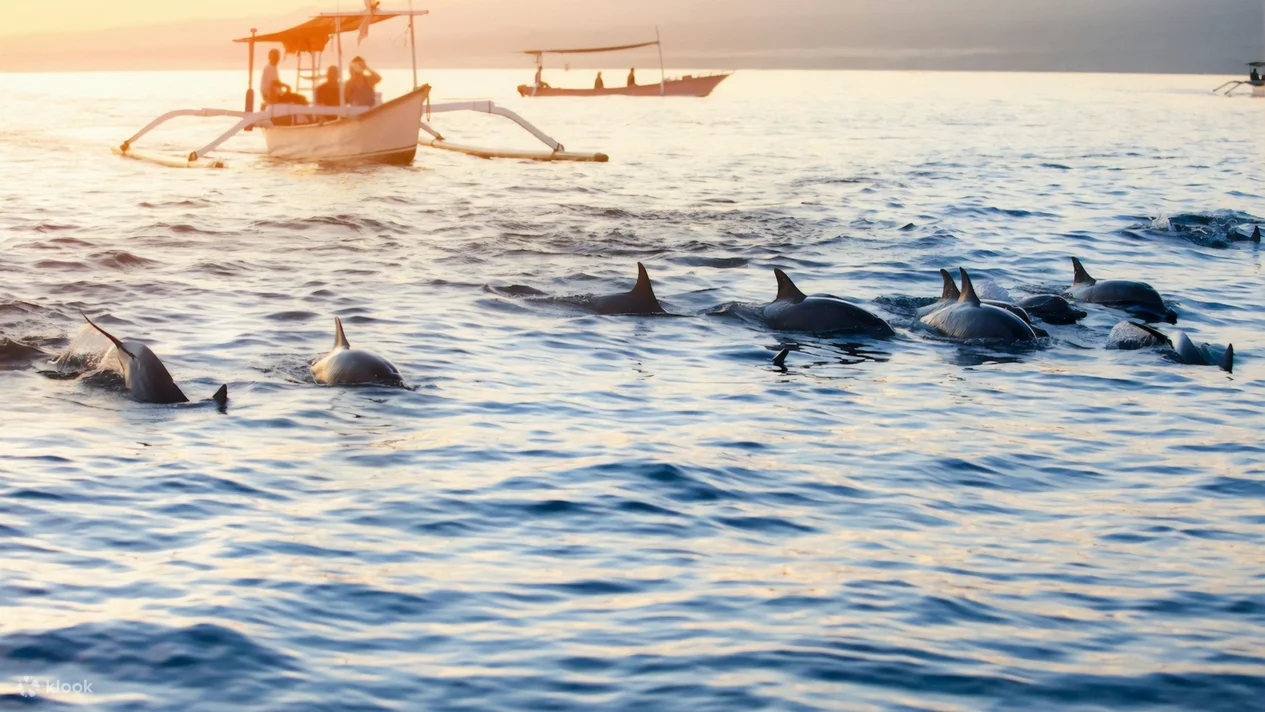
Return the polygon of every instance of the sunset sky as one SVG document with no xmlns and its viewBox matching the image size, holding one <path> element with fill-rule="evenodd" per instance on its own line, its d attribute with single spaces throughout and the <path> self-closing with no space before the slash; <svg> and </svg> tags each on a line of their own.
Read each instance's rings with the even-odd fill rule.
<svg viewBox="0 0 1265 712">
<path fill-rule="evenodd" d="M 661 28 L 668 67 L 686 68 L 933 69 L 1059 71 L 1239 73 L 1246 61 L 1265 59 L 1262 0 L 687 0 L 415 0 L 415 7 L 432 11 L 417 29 L 425 65 L 439 67 L 523 67 L 529 64 L 516 50 L 545 46 L 620 44 L 653 39 L 656 24 Z M 363 0 L 0 0 L 0 72 L 126 69 L 219 69 L 241 65 L 244 52 L 229 41 L 257 27 L 262 31 L 279 29 L 322 11 L 363 9 Z M 365 48 L 383 67 L 408 63 L 400 28 L 393 25 L 376 30 Z M 406 9 L 408 0 L 382 0 L 384 9 Z M 574 67 L 607 58 L 576 57 Z"/>
<path fill-rule="evenodd" d="M 318 4 L 308 0 L 0 0 L 0 36 L 103 30 L 112 28 L 173 23 L 200 19 L 246 17 L 263 17 L 282 14 Z M 353 9 L 352 0 L 342 0 L 347 9 Z M 335 2 L 323 3 L 332 6 Z"/>
</svg>

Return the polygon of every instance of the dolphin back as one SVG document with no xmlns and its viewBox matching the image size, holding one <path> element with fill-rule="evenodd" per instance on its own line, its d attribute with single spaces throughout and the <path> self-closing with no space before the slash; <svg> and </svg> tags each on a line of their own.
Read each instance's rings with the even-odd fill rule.
<svg viewBox="0 0 1265 712">
<path fill-rule="evenodd" d="M 599 314 L 610 315 L 659 314 L 666 313 L 655 295 L 651 281 L 643 264 L 638 262 L 638 277 L 633 289 L 628 292 L 610 295 L 595 296 L 589 300 L 589 306 Z"/>
<path fill-rule="evenodd" d="M 128 350 L 133 356 L 124 371 L 125 382 L 132 397 L 139 402 L 162 404 L 184 403 L 189 400 L 176 384 L 169 372 L 155 354 L 144 344 L 129 340 L 124 342 Z"/>
<path fill-rule="evenodd" d="M 375 384 L 397 386 L 403 385 L 403 380 L 398 369 L 393 364 L 377 354 L 368 351 L 353 349 L 336 349 L 311 366 L 311 371 L 316 382 L 325 385 L 352 385 Z"/>
</svg>

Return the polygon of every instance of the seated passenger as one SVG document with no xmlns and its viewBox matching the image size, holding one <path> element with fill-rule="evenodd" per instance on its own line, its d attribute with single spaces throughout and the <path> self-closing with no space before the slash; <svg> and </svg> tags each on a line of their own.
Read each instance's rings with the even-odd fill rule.
<svg viewBox="0 0 1265 712">
<path fill-rule="evenodd" d="M 340 92 L 340 87 L 341 81 L 339 69 L 335 66 L 330 66 L 327 70 L 327 80 L 318 86 L 315 92 L 315 101 L 316 105 L 321 106 L 336 107 L 341 105 Z"/>
<path fill-rule="evenodd" d="M 347 82 L 345 91 L 348 104 L 354 106 L 373 106 L 375 102 L 375 87 L 382 79 L 380 75 L 368 67 L 362 57 L 355 57 L 349 65 L 349 78 Z"/>
<path fill-rule="evenodd" d="M 1258 67 L 1252 67 L 1250 75 L 1250 82 L 1256 83 L 1261 81 L 1261 76 Z"/>
<path fill-rule="evenodd" d="M 598 72 L 594 84 L 594 89 L 599 90 L 604 89 L 604 83 L 601 72 Z"/>
<path fill-rule="evenodd" d="M 635 68 L 630 68 L 627 78 L 626 87 L 634 87 L 637 85 L 635 73 Z"/>
</svg>

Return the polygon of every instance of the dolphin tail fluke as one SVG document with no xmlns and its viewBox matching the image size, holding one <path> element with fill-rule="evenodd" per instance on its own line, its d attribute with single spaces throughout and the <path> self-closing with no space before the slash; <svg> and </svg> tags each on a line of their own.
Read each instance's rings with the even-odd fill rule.
<svg viewBox="0 0 1265 712">
<path fill-rule="evenodd" d="M 1234 352 L 1234 348 L 1232 344 L 1229 344 L 1226 349 L 1219 364 L 1220 367 L 1227 372 L 1233 373 Z"/>
<path fill-rule="evenodd" d="M 776 298 L 777 301 L 785 300 L 800 301 L 807 297 L 796 286 L 786 274 L 785 272 L 780 269 L 775 268 L 774 271 L 778 286 L 778 290 Z"/>
<path fill-rule="evenodd" d="M 1093 284 L 1097 281 L 1089 275 L 1077 257 L 1071 257 L 1074 270 L 1074 278 L 1073 285 L 1084 284 Z"/>
<path fill-rule="evenodd" d="M 941 301 L 947 300 L 954 301 L 960 297 L 960 292 L 950 273 L 945 269 L 940 269 L 943 283 Z"/>
<path fill-rule="evenodd" d="M 775 367 L 781 368 L 785 368 L 785 361 L 789 353 L 789 349 L 784 348 L 774 357 L 772 362 Z"/>
<path fill-rule="evenodd" d="M 1259 226 L 1255 226 L 1250 239 L 1254 242 L 1261 242 L 1261 232 Z"/>
<path fill-rule="evenodd" d="M 981 302 L 974 288 L 967 271 L 963 268 L 959 268 L 962 285 L 959 301 L 971 303 L 978 307 Z"/>
<path fill-rule="evenodd" d="M 345 336 L 342 323 L 339 317 L 334 318 L 336 331 L 334 349 L 349 349 L 350 347 L 348 342 Z"/>
<path fill-rule="evenodd" d="M 124 353 L 130 358 L 135 358 L 124 346 L 122 342 L 114 336 L 96 324 L 81 311 L 81 314 L 87 322 L 92 327 L 110 340 L 120 352 Z"/>
<path fill-rule="evenodd" d="M 211 399 L 221 410 L 227 407 L 228 399 L 228 392 L 227 385 L 223 384 L 214 394 Z"/>
</svg>

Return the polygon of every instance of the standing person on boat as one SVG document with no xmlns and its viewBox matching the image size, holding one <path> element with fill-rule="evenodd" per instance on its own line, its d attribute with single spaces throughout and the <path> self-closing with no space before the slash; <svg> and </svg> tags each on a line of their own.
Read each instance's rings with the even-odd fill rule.
<svg viewBox="0 0 1265 712">
<path fill-rule="evenodd" d="M 314 97 L 316 105 L 321 106 L 337 107 L 341 105 L 340 92 L 340 88 L 341 80 L 339 68 L 335 66 L 330 66 L 327 70 L 327 80 L 316 88 Z"/>
<path fill-rule="evenodd" d="M 633 87 L 637 86 L 636 78 L 635 73 L 635 68 L 630 68 L 627 78 L 626 85 L 628 87 Z"/>
<path fill-rule="evenodd" d="M 599 71 L 597 74 L 594 84 L 594 89 L 599 90 L 604 89 L 604 82 L 602 78 L 602 73 Z"/>
<path fill-rule="evenodd" d="M 351 62 L 349 68 L 350 74 L 346 87 L 346 93 L 347 103 L 353 106 L 373 106 L 375 102 L 375 88 L 382 78 L 379 74 L 370 68 L 362 57 L 357 56 Z"/>
<path fill-rule="evenodd" d="M 542 75 L 543 71 L 543 65 L 538 65 L 537 69 L 535 73 L 534 82 L 534 86 L 538 89 L 543 87 Z"/>
<path fill-rule="evenodd" d="M 1255 83 L 1259 83 L 1261 80 L 1261 76 L 1259 71 L 1257 67 L 1253 66 L 1250 73 L 1250 82 Z"/>
</svg>

